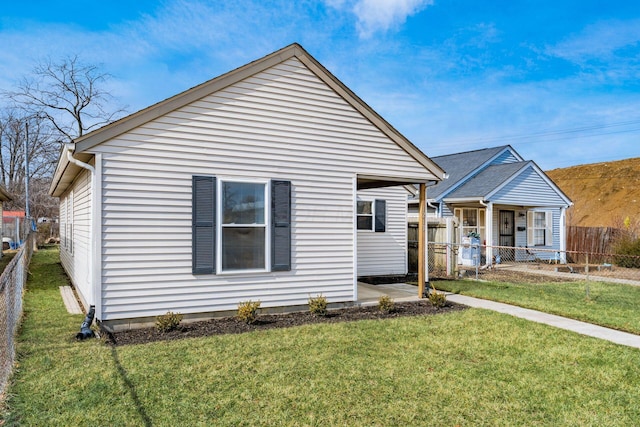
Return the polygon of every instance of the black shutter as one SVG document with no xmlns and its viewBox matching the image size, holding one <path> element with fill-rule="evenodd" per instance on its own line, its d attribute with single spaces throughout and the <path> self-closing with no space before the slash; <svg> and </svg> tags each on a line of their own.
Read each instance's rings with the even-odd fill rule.
<svg viewBox="0 0 640 427">
<path fill-rule="evenodd" d="M 271 182 L 271 267 L 272 271 L 291 271 L 291 181 L 273 180 Z"/>
<path fill-rule="evenodd" d="M 374 210 L 375 214 L 375 219 L 374 232 L 386 232 L 386 200 L 381 200 L 375 199 L 375 206 Z"/>
<path fill-rule="evenodd" d="M 216 222 L 216 178 L 211 176 L 192 176 L 192 274 L 211 274 L 215 273 Z"/>
</svg>

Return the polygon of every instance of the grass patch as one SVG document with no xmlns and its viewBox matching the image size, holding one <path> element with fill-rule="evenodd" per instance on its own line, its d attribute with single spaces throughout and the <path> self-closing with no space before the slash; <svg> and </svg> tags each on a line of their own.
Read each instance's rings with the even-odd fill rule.
<svg viewBox="0 0 640 427">
<path fill-rule="evenodd" d="M 640 334 L 640 317 L 637 312 L 640 305 L 640 287 L 622 284 L 612 283 L 585 281 L 558 283 L 531 283 L 489 282 L 470 280 L 457 280 L 455 281 L 432 281 L 437 289 L 521 306 L 633 333 Z"/>
<path fill-rule="evenodd" d="M 8 410 L 4 415 L 7 425 L 110 425 L 133 426 L 213 425 L 232 426 L 283 425 L 634 425 L 640 417 L 639 351 L 489 311 L 472 309 L 443 315 L 328 324 L 112 348 L 97 340 L 77 342 L 73 338 L 84 316 L 66 314 L 57 287 L 66 282 L 56 258 L 58 252 L 40 251 L 34 257 L 26 300 L 26 316 L 19 342 L 19 368 L 14 378 Z"/>
</svg>

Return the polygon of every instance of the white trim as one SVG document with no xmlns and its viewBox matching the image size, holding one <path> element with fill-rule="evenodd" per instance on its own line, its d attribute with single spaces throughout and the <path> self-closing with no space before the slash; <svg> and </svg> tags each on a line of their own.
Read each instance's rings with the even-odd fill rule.
<svg viewBox="0 0 640 427">
<path fill-rule="evenodd" d="M 102 187 L 102 153 L 97 153 L 94 157 L 94 173 L 90 172 L 91 178 L 90 196 L 91 210 L 91 228 L 90 245 L 92 252 L 91 256 L 92 268 L 91 286 L 93 294 L 93 302 L 95 307 L 96 319 L 102 319 L 102 255 Z"/>
<path fill-rule="evenodd" d="M 353 300 L 354 302 L 358 300 L 358 279 L 357 281 L 358 273 L 357 275 L 358 267 L 358 247 L 357 243 L 358 239 L 357 220 L 356 215 L 356 204 L 358 196 L 357 193 L 357 174 L 354 174 L 352 180 L 352 195 L 353 203 L 351 204 L 352 208 L 352 239 L 353 253 L 352 257 L 353 279 Z"/>
<path fill-rule="evenodd" d="M 355 213 L 354 211 L 355 216 L 356 230 L 359 232 L 375 232 L 375 199 L 368 198 L 366 197 L 364 198 L 356 196 L 355 207 Z M 358 228 L 358 222 L 357 220 L 359 216 L 366 216 L 371 216 L 371 228 L 367 229 L 363 228 L 362 229 Z M 359 202 L 366 202 L 371 204 L 371 215 L 365 214 L 358 214 L 357 203 Z"/>
<path fill-rule="evenodd" d="M 494 214 L 492 202 L 487 202 L 485 210 L 485 235 L 486 247 L 485 251 L 486 257 L 486 265 L 491 265 L 493 262 L 493 248 L 494 244 L 493 233 L 493 218 Z"/>
</svg>

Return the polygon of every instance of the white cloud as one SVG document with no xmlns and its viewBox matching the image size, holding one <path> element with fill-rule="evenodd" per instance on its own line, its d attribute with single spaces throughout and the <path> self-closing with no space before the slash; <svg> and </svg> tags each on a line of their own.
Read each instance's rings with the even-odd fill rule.
<svg viewBox="0 0 640 427">
<path fill-rule="evenodd" d="M 633 47 L 640 43 L 640 20 L 636 20 L 622 21 L 616 20 L 596 23 L 586 27 L 583 31 L 568 38 L 552 46 L 546 48 L 545 53 L 548 55 L 565 59 L 577 63 L 595 59 L 608 59 L 618 54 L 623 49 L 629 47 Z"/>
<path fill-rule="evenodd" d="M 326 4 L 337 9 L 342 9 L 350 7 L 352 12 L 356 15 L 357 20 L 356 27 L 361 38 L 367 38 L 379 31 L 385 32 L 392 28 L 400 26 L 405 22 L 408 17 L 416 14 L 434 3 L 434 0 L 357 0 L 355 3 L 344 0 L 325 0 Z"/>
</svg>

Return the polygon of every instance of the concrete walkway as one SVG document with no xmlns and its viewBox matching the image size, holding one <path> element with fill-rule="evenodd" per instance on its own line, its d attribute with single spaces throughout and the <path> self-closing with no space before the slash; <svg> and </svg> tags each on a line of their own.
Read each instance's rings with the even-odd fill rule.
<svg viewBox="0 0 640 427">
<path fill-rule="evenodd" d="M 486 309 L 541 323 L 619 344 L 640 349 L 640 335 L 623 332 L 559 316 L 507 304 L 456 294 L 445 292 L 448 301 L 465 305 L 470 307 Z M 358 283 L 358 302 L 363 305 L 376 304 L 380 295 L 388 295 L 396 301 L 407 301 L 418 300 L 417 287 L 402 283 L 398 284 L 372 285 Z"/>
<path fill-rule="evenodd" d="M 581 334 L 640 349 L 640 335 L 623 332 L 559 316 L 511 305 L 457 294 L 445 293 L 449 301 L 454 302 L 472 307 L 491 310 L 536 322 L 545 324 Z"/>
</svg>

